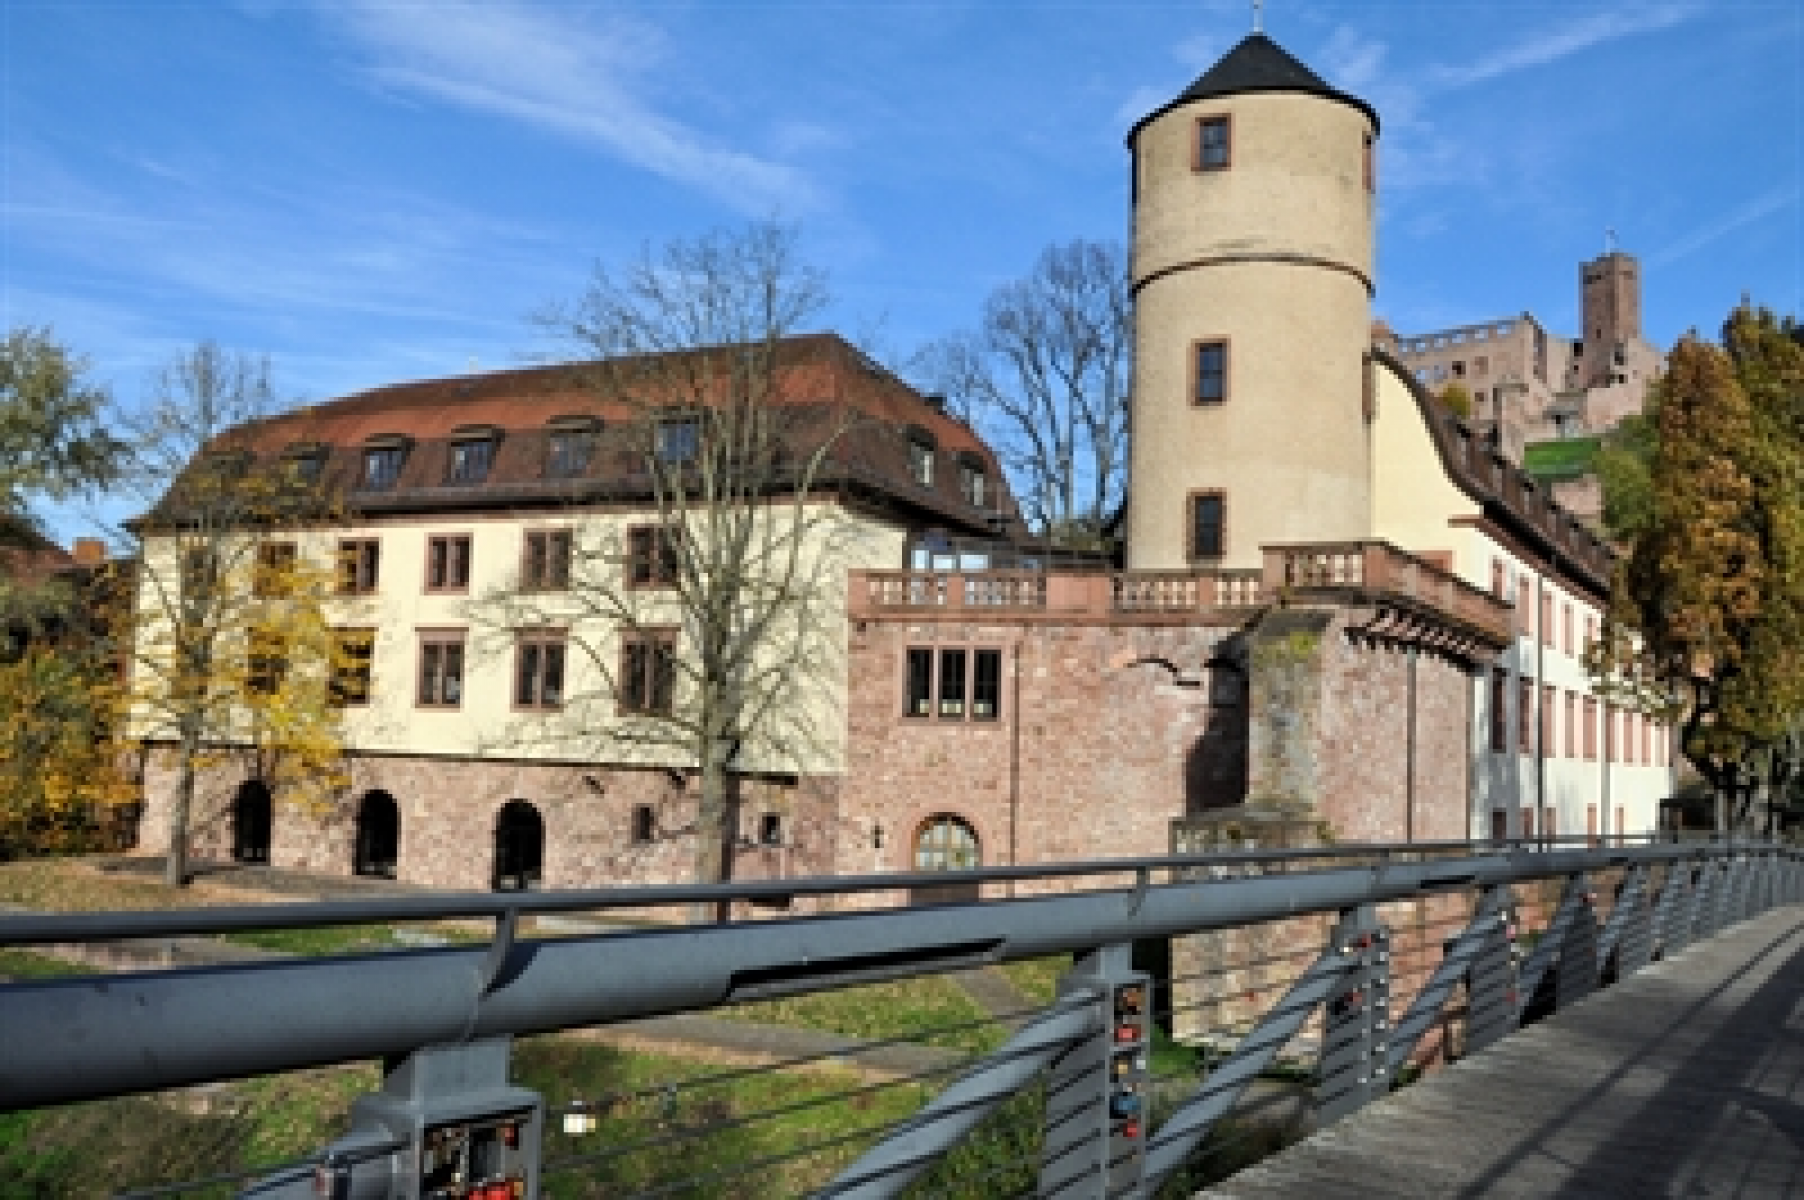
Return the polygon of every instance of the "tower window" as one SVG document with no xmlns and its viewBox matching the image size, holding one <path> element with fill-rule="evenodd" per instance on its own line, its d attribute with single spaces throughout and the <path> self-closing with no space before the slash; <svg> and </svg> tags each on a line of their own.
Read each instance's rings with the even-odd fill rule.
<svg viewBox="0 0 1804 1200">
<path fill-rule="evenodd" d="M 1225 552 L 1225 494 L 1218 491 L 1194 493 L 1190 498 L 1191 555 L 1192 559 L 1213 559 L 1222 557 Z"/>
<path fill-rule="evenodd" d="M 1224 115 L 1201 118 L 1198 124 L 1196 170 L 1201 171 L 1224 170 L 1230 166 L 1231 149 L 1230 117 Z"/>
<path fill-rule="evenodd" d="M 1226 340 L 1212 340 L 1195 343 L 1193 350 L 1193 397 L 1196 404 L 1212 404 L 1224 402 L 1227 397 L 1228 371 L 1228 344 Z"/>
<path fill-rule="evenodd" d="M 1369 193 L 1375 193 L 1376 186 L 1375 140 L 1369 132 L 1363 135 L 1362 160 L 1362 171 L 1365 190 Z"/>
</svg>

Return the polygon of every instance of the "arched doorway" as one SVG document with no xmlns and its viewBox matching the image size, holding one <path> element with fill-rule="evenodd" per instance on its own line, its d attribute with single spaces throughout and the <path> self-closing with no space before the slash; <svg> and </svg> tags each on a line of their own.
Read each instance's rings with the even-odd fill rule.
<svg viewBox="0 0 1804 1200">
<path fill-rule="evenodd" d="M 961 818 L 952 814 L 937 814 L 923 823 L 915 837 L 913 870 L 917 872 L 959 871 L 972 870 L 982 865 L 981 846 L 975 830 Z M 929 904 L 968 902 L 980 899 L 980 885 L 974 882 L 961 882 L 931 887 L 917 887 L 911 890 L 911 904 Z"/>
<path fill-rule="evenodd" d="M 240 785 L 233 802 L 233 859 L 242 863 L 267 863 L 269 859 L 272 819 L 271 797 L 267 786 L 259 780 L 249 780 Z"/>
<path fill-rule="evenodd" d="M 397 803 L 389 792 L 378 789 L 366 793 L 360 802 L 357 817 L 354 848 L 354 874 L 392 879 L 396 877 L 400 831 L 400 817 Z"/>
<path fill-rule="evenodd" d="M 499 812 L 495 828 L 493 889 L 499 891 L 527 890 L 538 886 L 542 875 L 544 829 L 541 816 L 533 804 L 515 798 L 506 803 Z"/>
</svg>

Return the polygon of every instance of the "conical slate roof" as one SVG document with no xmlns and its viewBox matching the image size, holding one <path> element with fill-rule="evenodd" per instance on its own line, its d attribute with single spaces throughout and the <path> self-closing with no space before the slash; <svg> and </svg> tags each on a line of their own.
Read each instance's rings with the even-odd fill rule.
<svg viewBox="0 0 1804 1200">
<path fill-rule="evenodd" d="M 1355 107 L 1367 115 L 1376 133 L 1379 123 L 1378 115 L 1369 103 L 1332 87 L 1263 33 L 1254 33 L 1247 36 L 1176 98 L 1138 121 L 1127 135 L 1130 143 L 1144 125 L 1173 108 L 1196 100 L 1263 92 L 1296 93 L 1312 95 Z"/>
</svg>

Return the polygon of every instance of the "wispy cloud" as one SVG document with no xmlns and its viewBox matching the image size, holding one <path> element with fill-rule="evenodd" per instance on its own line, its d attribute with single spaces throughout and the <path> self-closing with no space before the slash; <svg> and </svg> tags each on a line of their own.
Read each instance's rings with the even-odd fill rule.
<svg viewBox="0 0 1804 1200">
<path fill-rule="evenodd" d="M 1441 65 L 1430 68 L 1425 77 L 1434 87 L 1452 89 L 1488 82 L 1517 72 L 1547 65 L 1593 48 L 1626 37 L 1655 32 L 1680 24 L 1703 10 L 1701 4 L 1690 1 L 1628 7 L 1599 12 L 1541 30 L 1475 60 L 1457 65 Z"/>
<path fill-rule="evenodd" d="M 658 28 L 622 14 L 598 17 L 514 2 L 435 6 L 429 14 L 413 6 L 361 0 L 357 3 L 321 5 L 320 13 L 343 27 L 370 56 L 369 75 L 387 87 L 526 123 L 595 145 L 632 164 L 756 214 L 811 212 L 824 202 L 819 188 L 791 165 L 745 152 L 655 108 L 650 93 L 670 85 L 665 40 Z"/>
<path fill-rule="evenodd" d="M 1689 256 L 1737 230 L 1754 223 L 1797 203 L 1801 194 L 1799 183 L 1791 183 L 1775 187 L 1749 200 L 1661 248 L 1646 259 L 1650 267 L 1664 266 Z"/>
</svg>

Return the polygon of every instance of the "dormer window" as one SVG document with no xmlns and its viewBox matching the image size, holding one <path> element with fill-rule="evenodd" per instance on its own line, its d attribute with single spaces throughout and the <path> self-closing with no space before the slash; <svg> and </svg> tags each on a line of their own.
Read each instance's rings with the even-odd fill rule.
<svg viewBox="0 0 1804 1200">
<path fill-rule="evenodd" d="M 908 432 L 908 454 L 910 479 L 920 487 L 931 488 L 934 484 L 934 465 L 937 447 L 931 435 L 924 429 L 913 427 Z"/>
<path fill-rule="evenodd" d="M 303 485 L 312 486 L 320 483 L 327 455 L 326 448 L 316 443 L 303 443 L 289 447 L 284 456 L 287 467 L 293 474 L 294 479 Z"/>
<path fill-rule="evenodd" d="M 363 490 L 378 491 L 392 489 L 398 481 L 408 448 L 408 440 L 398 437 L 385 437 L 368 441 L 364 447 L 360 485 Z"/>
<path fill-rule="evenodd" d="M 970 506 L 980 508 L 987 507 L 990 498 L 986 472 L 982 461 L 972 454 L 960 455 L 958 467 L 960 494 Z"/>
<path fill-rule="evenodd" d="M 499 439 L 499 431 L 487 428 L 465 428 L 454 431 L 447 473 L 447 484 L 463 486 L 477 485 L 485 481 L 492 465 L 496 446 Z"/>
<path fill-rule="evenodd" d="M 1226 170 L 1230 165 L 1231 155 L 1231 131 L 1230 118 L 1225 115 L 1200 118 L 1198 123 L 1196 157 L 1195 164 L 1198 171 Z"/>
<path fill-rule="evenodd" d="M 546 478 L 571 478 L 585 474 L 590 464 L 600 423 L 589 417 L 555 418 L 548 428 L 547 449 L 544 471 Z"/>
<path fill-rule="evenodd" d="M 655 452 L 659 462 L 669 464 L 690 463 L 700 455 L 701 423 L 699 417 L 688 416 L 663 420 L 657 424 L 655 438 Z"/>
</svg>

